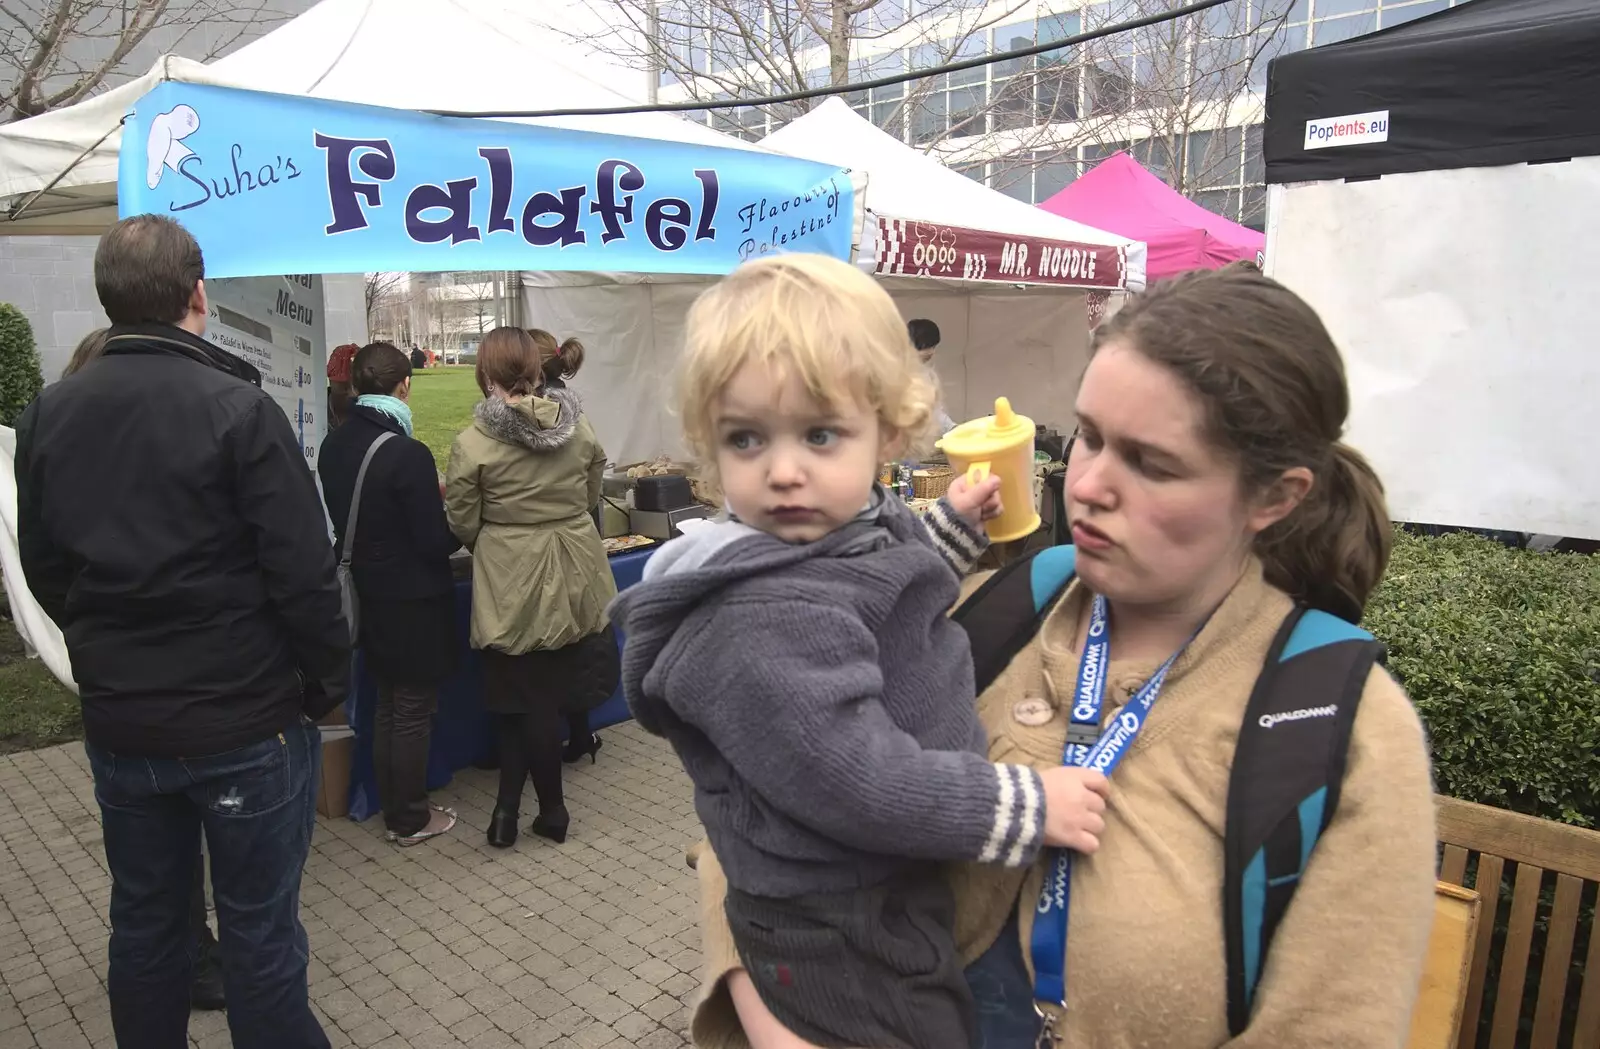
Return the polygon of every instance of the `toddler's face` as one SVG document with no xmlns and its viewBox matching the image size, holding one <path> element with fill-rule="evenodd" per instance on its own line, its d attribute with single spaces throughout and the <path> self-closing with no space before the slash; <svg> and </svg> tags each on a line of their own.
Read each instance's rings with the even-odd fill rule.
<svg viewBox="0 0 1600 1049">
<path fill-rule="evenodd" d="M 867 505 L 880 463 L 887 458 L 889 439 L 875 413 L 856 403 L 829 408 L 814 401 L 797 376 L 781 382 L 764 366 L 752 363 L 741 368 L 723 390 L 715 406 L 716 458 L 724 494 L 732 511 L 741 521 L 790 543 L 814 542 L 849 522 Z"/>
</svg>

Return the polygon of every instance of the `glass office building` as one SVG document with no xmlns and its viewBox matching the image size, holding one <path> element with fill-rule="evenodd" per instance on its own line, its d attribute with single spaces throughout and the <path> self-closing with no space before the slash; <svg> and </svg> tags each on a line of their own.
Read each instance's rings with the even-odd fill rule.
<svg viewBox="0 0 1600 1049">
<path fill-rule="evenodd" d="M 1042 202 L 1106 156 L 1125 149 L 1183 193 L 1215 212 L 1260 229 L 1264 225 L 1265 193 L 1260 128 L 1268 60 L 1282 53 L 1339 41 L 1421 17 L 1466 0 L 1236 0 L 1194 16 L 1081 46 L 846 96 L 850 106 L 895 137 L 932 152 L 966 175 L 1026 202 Z M 857 82 L 1062 38 L 1167 8 L 1167 0 L 1016 0 L 962 4 L 954 0 L 883 0 L 852 40 L 851 81 Z M 718 14 L 730 0 L 664 0 L 660 43 L 670 55 L 659 74 L 663 102 L 691 97 L 683 79 L 696 78 L 700 97 L 746 97 L 765 86 L 758 78 L 729 76 L 750 44 L 717 34 Z M 814 62 L 804 78 L 808 87 L 828 82 L 828 52 L 809 29 L 780 25 L 783 0 L 752 0 L 743 16 Z M 711 127 L 755 141 L 793 113 L 746 108 L 707 114 Z M 708 85 L 720 75 L 721 81 L 740 80 L 739 90 L 717 94 Z"/>
</svg>

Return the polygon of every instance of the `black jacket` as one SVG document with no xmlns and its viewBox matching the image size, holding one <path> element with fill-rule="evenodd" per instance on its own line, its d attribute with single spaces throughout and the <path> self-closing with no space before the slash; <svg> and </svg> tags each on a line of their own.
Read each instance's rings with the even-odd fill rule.
<svg viewBox="0 0 1600 1049">
<path fill-rule="evenodd" d="M 322 506 L 297 437 L 248 364 L 173 326 L 113 326 L 104 358 L 43 391 L 18 422 L 16 460 L 20 551 L 27 582 L 41 605 L 62 629 L 83 701 L 86 736 L 111 752 L 140 756 L 186 757 L 218 754 L 272 737 L 302 713 L 318 718 L 344 698 L 348 687 L 349 647 Z"/>
<path fill-rule="evenodd" d="M 457 599 L 448 556 L 460 545 L 448 528 L 434 460 L 426 445 L 405 436 L 399 423 L 383 413 L 357 404 L 350 409 L 345 422 L 324 440 L 318 464 L 325 498 L 339 537 L 337 548 L 342 551 L 353 488 L 362 457 L 374 441 L 385 432 L 397 434 L 376 451 L 367 473 L 351 565 L 360 601 L 360 640 L 369 671 L 382 683 L 421 687 L 435 685 L 453 673 L 466 644 L 457 621 Z"/>
<path fill-rule="evenodd" d="M 353 405 L 344 423 L 324 439 L 317 466 L 328 511 L 337 535 L 336 550 L 342 552 L 353 489 L 362 458 L 373 441 L 386 431 L 397 435 L 377 451 L 368 469 L 357 535 L 351 560 L 358 591 L 363 600 L 424 598 L 454 593 L 449 557 L 460 545 L 448 527 L 436 467 L 428 446 L 406 436 L 399 423 L 385 413 L 360 405 Z"/>
</svg>

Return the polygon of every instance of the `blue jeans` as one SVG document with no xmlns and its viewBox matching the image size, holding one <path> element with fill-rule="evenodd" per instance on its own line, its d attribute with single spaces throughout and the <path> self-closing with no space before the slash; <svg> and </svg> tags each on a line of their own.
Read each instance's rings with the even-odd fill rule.
<svg viewBox="0 0 1600 1049">
<path fill-rule="evenodd" d="M 191 974 L 196 945 L 190 910 L 200 835 L 204 829 L 221 941 L 229 1025 L 235 1049 L 327 1049 L 329 1042 L 309 1006 L 307 981 L 308 941 L 298 917 L 300 883 L 315 821 L 315 792 L 321 756 L 318 728 L 303 718 L 278 735 L 228 753 L 199 759 L 131 758 L 86 745 L 103 820 L 105 850 L 112 877 L 108 988 L 118 1049 L 182 1049 L 186 1047 Z"/>
<path fill-rule="evenodd" d="M 993 945 L 966 969 L 965 976 L 975 1000 L 979 1034 L 978 1049 L 1035 1049 L 1041 1023 L 1035 1008 L 1032 986 L 1025 966 L 1019 939 L 1019 925 L 1014 912 Z"/>
</svg>

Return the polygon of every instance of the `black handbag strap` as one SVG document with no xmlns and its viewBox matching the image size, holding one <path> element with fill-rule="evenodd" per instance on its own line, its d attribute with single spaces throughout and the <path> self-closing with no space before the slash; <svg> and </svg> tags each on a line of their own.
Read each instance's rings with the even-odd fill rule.
<svg viewBox="0 0 1600 1049">
<path fill-rule="evenodd" d="M 389 432 L 384 432 L 375 439 L 366 451 L 359 467 L 354 486 L 343 539 L 343 546 L 339 563 L 341 567 L 349 567 L 353 552 L 356 528 L 358 523 L 361 498 L 368 468 L 378 447 L 396 434 Z"/>
</svg>

